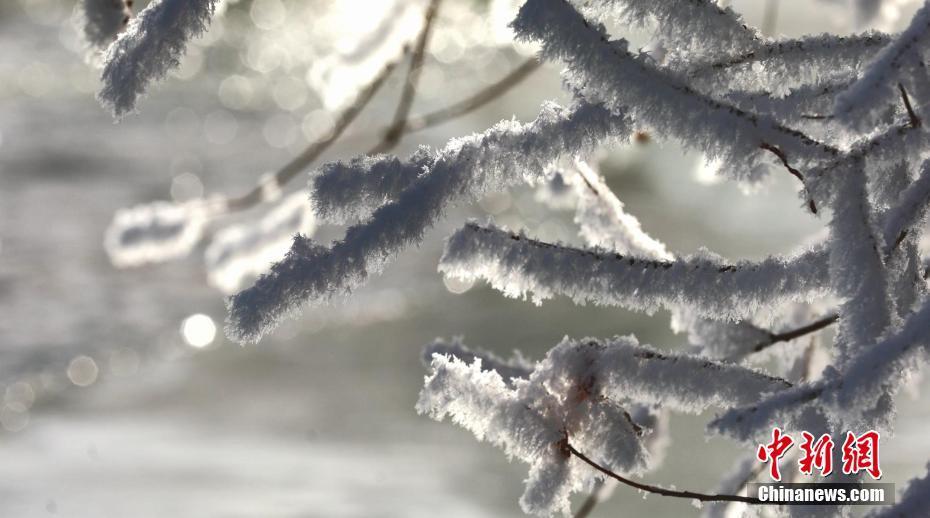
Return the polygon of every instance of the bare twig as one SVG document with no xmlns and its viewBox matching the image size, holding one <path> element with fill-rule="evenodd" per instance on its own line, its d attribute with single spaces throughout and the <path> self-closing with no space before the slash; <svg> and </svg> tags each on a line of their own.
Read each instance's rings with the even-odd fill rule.
<svg viewBox="0 0 930 518">
<path fill-rule="evenodd" d="M 779 333 L 774 333 L 770 335 L 770 339 L 756 345 L 752 350 L 753 353 L 762 351 L 777 343 L 790 341 L 820 330 L 829 326 L 837 322 L 839 318 L 839 314 L 831 314 L 811 323 L 795 329 Z"/>
<path fill-rule="evenodd" d="M 904 84 L 899 83 L 898 86 L 900 92 L 909 117 L 910 124 L 912 128 L 917 128 L 921 126 L 922 122 L 915 112 L 910 102 L 909 97 L 903 85 Z"/>
<path fill-rule="evenodd" d="M 404 130 L 406 134 L 434 126 L 467 114 L 483 106 L 497 98 L 521 82 L 532 73 L 541 67 L 541 62 L 534 58 L 529 58 L 503 78 L 485 88 L 468 98 L 459 102 L 427 114 L 409 119 Z"/>
<path fill-rule="evenodd" d="M 762 149 L 769 151 L 778 157 L 784 166 L 790 173 L 801 181 L 802 185 L 806 186 L 804 176 L 796 169 L 789 164 L 787 157 L 783 150 L 770 144 L 764 142 L 758 146 Z M 813 199 L 811 197 L 808 204 L 812 213 L 816 214 L 818 213 L 816 205 Z"/>
<path fill-rule="evenodd" d="M 426 10 L 424 17 L 424 23 L 415 46 L 404 83 L 402 93 L 396 109 L 392 124 L 385 133 L 383 139 L 370 150 L 368 154 L 375 154 L 384 152 L 394 147 L 399 141 L 404 132 L 409 114 L 417 91 L 417 87 L 425 56 L 425 52 L 439 5 L 441 0 L 432 0 Z"/>
<path fill-rule="evenodd" d="M 403 134 L 422 130 L 451 120 L 471 112 L 485 105 L 517 85 L 542 65 L 532 57 L 500 80 L 459 102 L 418 117 L 407 119 Z M 388 64 L 360 95 L 352 105 L 339 115 L 332 134 L 324 140 L 314 143 L 269 179 L 265 181 L 279 187 L 284 185 L 316 159 L 338 139 L 383 84 L 390 73 L 397 66 L 397 60 Z M 263 183 L 248 193 L 237 198 L 226 200 L 225 212 L 245 210 L 263 201 L 267 183 Z"/>
<path fill-rule="evenodd" d="M 283 186 L 313 162 L 339 138 L 345 130 L 371 100 L 397 65 L 397 61 L 393 61 L 386 64 L 379 73 L 356 98 L 354 102 L 340 114 L 331 133 L 327 138 L 313 143 L 269 178 L 263 181 L 246 194 L 239 197 L 225 200 L 225 212 L 229 212 L 247 209 L 265 200 L 265 193 L 269 186 L 278 187 Z"/>
<path fill-rule="evenodd" d="M 608 477 L 612 478 L 628 486 L 647 492 L 671 497 L 692 499 L 702 501 L 710 501 L 717 502 L 721 501 L 740 502 L 750 504 L 763 504 L 758 498 L 747 496 L 724 494 L 709 494 L 687 491 L 673 490 L 639 482 L 621 476 L 598 464 L 569 444 L 567 434 L 560 443 L 560 448 L 567 454 L 573 455 Z"/>
</svg>

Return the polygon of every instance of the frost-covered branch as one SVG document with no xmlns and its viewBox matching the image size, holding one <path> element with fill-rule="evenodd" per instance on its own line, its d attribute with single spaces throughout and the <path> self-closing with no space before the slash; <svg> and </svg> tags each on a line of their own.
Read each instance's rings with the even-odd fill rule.
<svg viewBox="0 0 930 518">
<path fill-rule="evenodd" d="M 581 249 L 546 243 L 496 228 L 469 223 L 450 237 L 440 263 L 440 270 L 448 275 L 465 279 L 484 278 L 495 288 L 512 297 L 525 297 L 530 294 L 536 303 L 558 294 L 568 296 L 578 303 L 590 302 L 601 305 L 616 305 L 650 313 L 661 307 L 670 308 L 687 305 L 703 316 L 719 319 L 739 319 L 751 316 L 762 309 L 790 300 L 803 300 L 822 295 L 827 287 L 827 254 L 821 247 L 792 258 L 770 258 L 760 262 L 727 263 L 699 256 L 669 261 L 640 259 L 598 249 Z"/>
<path fill-rule="evenodd" d="M 472 364 L 479 359 L 482 370 L 497 372 L 506 383 L 511 384 L 513 379 L 518 378 L 527 379 L 533 371 L 533 364 L 517 352 L 511 359 L 503 359 L 492 353 L 478 349 L 471 348 L 465 345 L 461 338 L 456 338 L 449 342 L 439 339 L 428 345 L 422 350 L 422 358 L 426 366 L 429 366 L 434 355 L 452 356 L 468 364 Z"/>
<path fill-rule="evenodd" d="M 271 263 L 282 258 L 289 248 L 295 234 L 312 235 L 316 227 L 316 220 L 305 192 L 299 191 L 286 197 L 258 221 L 250 221 L 225 227 L 216 233 L 204 254 L 209 282 L 225 293 L 230 294 L 242 288 L 244 283 L 265 272 Z"/>
<path fill-rule="evenodd" d="M 131 9 L 132 0 L 82 0 L 79 5 L 81 12 L 84 37 L 89 44 L 99 49 L 104 49 L 112 43 L 123 29 L 128 25 L 133 13 Z"/>
<path fill-rule="evenodd" d="M 151 82 L 163 79 L 170 69 L 177 67 L 189 41 L 205 31 L 214 13 L 216 0 L 155 0 L 134 18 L 126 29 L 108 49 L 102 74 L 103 85 L 98 97 L 103 104 L 111 109 L 115 117 L 120 118 L 135 109 L 138 98 L 144 94 Z"/>
<path fill-rule="evenodd" d="M 818 83 L 831 82 L 851 82 L 855 77 L 855 73 L 891 39 L 886 35 L 872 32 L 853 36 L 818 35 L 786 40 L 778 40 L 760 45 L 750 51 L 711 62 L 691 63 L 685 74 L 690 84 L 704 92 L 715 92 L 731 90 L 758 91 L 763 90 L 774 90 L 782 94 L 794 89 L 810 87 Z"/>
<path fill-rule="evenodd" d="M 428 174 L 421 175 L 394 200 L 375 210 L 367 221 L 349 228 L 344 239 L 326 249 L 299 236 L 286 258 L 277 264 L 251 288 L 241 292 L 230 299 L 228 332 L 231 338 L 243 342 L 254 342 L 271 329 L 287 314 L 294 312 L 307 301 L 315 301 L 350 291 L 401 249 L 420 241 L 425 230 L 433 224 L 448 204 L 463 198 L 474 198 L 490 191 L 537 177 L 561 156 L 586 152 L 609 138 L 629 135 L 629 123 L 625 115 L 617 115 L 598 105 L 582 103 L 570 111 L 552 104 L 545 105 L 537 120 L 527 124 L 506 120 L 482 134 L 452 141 L 438 153 Z M 400 167 L 410 167 L 406 161 Z"/>
<path fill-rule="evenodd" d="M 879 53 L 868 66 L 863 74 L 844 92 L 836 97 L 835 115 L 844 122 L 851 125 L 865 126 L 875 122 L 875 118 L 883 103 L 889 103 L 897 94 L 897 88 L 900 83 L 918 93 L 919 106 L 925 105 L 930 99 L 922 95 L 927 93 L 927 87 L 920 83 L 926 83 L 927 78 L 923 62 L 927 52 L 930 23 L 930 4 L 925 3 L 914 15 L 909 26 Z"/>
<path fill-rule="evenodd" d="M 920 176 L 901 193 L 898 202 L 885 215 L 883 234 L 883 251 L 886 258 L 900 244 L 911 230 L 924 219 L 930 202 L 930 161 L 925 161 L 920 167 Z"/>
<path fill-rule="evenodd" d="M 603 178 L 584 161 L 576 158 L 574 166 L 577 172 L 577 179 L 573 181 L 578 199 L 575 221 L 579 226 L 581 235 L 590 246 L 598 246 L 648 259 L 669 260 L 673 257 L 664 244 L 643 231 L 638 220 L 624 210 L 623 204 L 609 188 Z"/>
<path fill-rule="evenodd" d="M 641 437 L 643 432 L 620 406 L 595 394 L 587 380 L 553 375 L 543 380 L 541 375 L 534 379 L 521 381 L 513 388 L 509 387 L 496 371 L 482 369 L 480 359 L 469 365 L 457 358 L 437 354 L 433 356 L 431 369 L 416 409 L 440 421 L 447 417 L 473 432 L 479 440 L 486 440 L 503 449 L 509 455 L 530 464 L 530 474 L 520 503 L 525 512 L 543 515 L 569 511 L 569 495 L 591 485 L 594 481 L 592 473 L 573 462 L 559 447 L 561 437 L 570 429 L 577 441 L 601 455 L 613 468 L 628 471 L 639 472 L 648 461 Z"/>
<path fill-rule="evenodd" d="M 899 390 L 903 381 L 914 371 L 918 358 L 926 355 L 926 349 L 930 342 L 930 300 L 917 311 L 910 315 L 899 331 L 875 343 L 848 363 L 841 372 L 832 371 L 829 377 L 814 382 L 796 386 L 772 396 L 757 404 L 729 410 L 709 425 L 713 429 L 733 436 L 742 440 L 748 440 L 753 434 L 774 422 L 795 423 L 806 404 L 817 400 L 827 403 L 835 415 L 863 419 L 856 413 L 874 410 L 876 406 Z M 876 423 L 865 423 L 868 427 Z"/>
<path fill-rule="evenodd" d="M 632 55 L 627 51 L 625 40 L 610 41 L 602 27 L 593 27 L 565 0 L 527 0 L 513 24 L 520 38 L 542 42 L 544 58 L 564 60 L 568 64 L 569 79 L 587 99 L 603 102 L 613 108 L 627 107 L 633 117 L 655 129 L 656 133 L 673 137 L 687 147 L 698 148 L 708 155 L 720 158 L 734 178 L 745 180 L 759 180 L 750 173 L 759 157 L 757 153 L 762 143 L 776 147 L 800 165 L 812 161 L 827 160 L 839 154 L 837 149 L 812 139 L 800 132 L 782 125 L 769 116 L 752 113 L 697 92 L 677 78 Z"/>
<path fill-rule="evenodd" d="M 846 299 L 840 307 L 839 333 L 837 339 L 837 361 L 841 364 L 858 351 L 874 342 L 892 321 L 889 308 L 893 307 L 888 297 L 887 282 L 877 240 L 874 235 L 872 219 L 866 186 L 866 176 L 863 164 L 860 160 L 835 180 L 836 193 L 830 225 L 830 274 L 834 294 Z"/>
<path fill-rule="evenodd" d="M 572 455 L 591 464 L 590 455 L 604 464 L 596 464 L 609 472 L 640 472 L 650 461 L 642 439 L 646 433 L 621 406 L 623 402 L 656 403 L 694 413 L 710 405 L 727 405 L 757 399 L 766 393 L 779 391 L 791 386 L 787 382 L 737 365 L 717 363 L 699 357 L 665 354 L 640 344 L 632 337 L 618 337 L 607 341 L 588 339 L 577 341 L 567 339 L 551 350 L 545 359 L 537 364 L 526 378 L 512 378 L 508 385 L 496 371 L 484 367 L 480 355 L 469 364 L 454 356 L 435 353 L 417 407 L 418 411 L 439 420 L 450 417 L 453 421 L 530 465 L 530 476 L 520 505 L 528 512 L 545 515 L 568 510 L 568 495 L 591 485 L 593 473 L 571 460 Z M 569 444 L 586 452 L 568 451 Z"/>
<path fill-rule="evenodd" d="M 128 267 L 160 262 L 185 256 L 201 241 L 208 222 L 214 214 L 208 205 L 195 201 L 182 204 L 166 202 L 155 202 L 117 211 L 104 236 L 104 247 L 112 263 L 118 267 Z"/>
<path fill-rule="evenodd" d="M 612 17 L 624 23 L 638 27 L 656 26 L 656 36 L 666 45 L 681 52 L 683 58 L 694 59 L 704 57 L 746 51 L 758 45 L 760 41 L 757 31 L 746 25 L 738 14 L 728 7 L 722 7 L 714 0 L 698 0 L 683 2 L 667 2 L 651 0 L 596 0 L 592 2 L 580 3 L 587 15 L 599 17 Z"/>
</svg>

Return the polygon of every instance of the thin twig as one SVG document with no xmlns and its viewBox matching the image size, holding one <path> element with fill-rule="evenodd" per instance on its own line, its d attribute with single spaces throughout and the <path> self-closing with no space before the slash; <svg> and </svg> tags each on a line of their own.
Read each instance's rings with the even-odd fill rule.
<svg viewBox="0 0 930 518">
<path fill-rule="evenodd" d="M 416 132 L 431 127 L 467 114 L 483 106 L 497 98 L 521 82 L 532 73 L 541 67 L 542 63 L 535 58 L 529 58 L 503 78 L 478 92 L 470 97 L 459 102 L 427 114 L 409 119 L 404 129 L 405 133 Z"/>
<path fill-rule="evenodd" d="M 279 170 L 271 177 L 261 182 L 245 195 L 225 201 L 225 211 L 229 212 L 247 209 L 265 200 L 265 193 L 269 186 L 278 187 L 283 186 L 313 162 L 336 141 L 364 108 L 371 100 L 397 65 L 399 60 L 387 63 L 377 75 L 356 98 L 354 102 L 340 114 L 331 133 L 327 138 L 313 143 Z M 408 52 L 405 47 L 404 55 Z"/>
<path fill-rule="evenodd" d="M 832 314 L 811 323 L 795 329 L 779 333 L 774 333 L 770 335 L 770 339 L 756 345 L 752 350 L 753 354 L 766 349 L 777 343 L 790 341 L 820 330 L 829 326 L 837 322 L 839 318 L 839 314 Z"/>
<path fill-rule="evenodd" d="M 802 185 L 806 186 L 804 176 L 796 169 L 789 164 L 787 157 L 783 150 L 770 144 L 764 142 L 758 146 L 762 149 L 769 151 L 778 157 L 784 166 L 790 173 L 801 181 Z M 808 204 L 812 213 L 816 214 L 818 213 L 816 205 L 813 199 L 811 197 Z"/>
<path fill-rule="evenodd" d="M 917 128 L 921 126 L 922 122 L 915 112 L 910 102 L 909 97 L 902 83 L 898 83 L 898 87 L 900 92 L 909 117 L 910 124 L 912 128 Z"/>
<path fill-rule="evenodd" d="M 749 504 L 763 504 L 758 498 L 747 496 L 724 494 L 709 494 L 687 491 L 673 490 L 639 482 L 621 476 L 598 464 L 576 449 L 570 444 L 566 435 L 560 443 L 560 448 L 567 453 L 575 456 L 603 474 L 633 488 L 652 493 L 671 497 L 692 499 L 702 501 L 712 501 L 717 502 L 722 501 L 741 502 Z"/>
<path fill-rule="evenodd" d="M 517 85 L 542 65 L 532 57 L 500 80 L 459 102 L 418 117 L 407 120 L 404 130 L 405 134 L 428 128 L 467 114 L 485 105 Z M 314 143 L 279 171 L 267 181 L 278 187 L 283 186 L 316 159 L 336 141 L 383 84 L 390 73 L 397 66 L 398 60 L 388 64 L 357 98 L 347 110 L 340 114 L 331 135 L 324 140 Z M 264 200 L 265 182 L 245 195 L 226 201 L 225 213 L 248 209 Z"/>
<path fill-rule="evenodd" d="M 414 100 L 425 56 L 425 52 L 440 3 L 440 0 L 432 0 L 426 10 L 424 16 L 424 23 L 411 58 L 400 99 L 396 109 L 392 124 L 385 133 L 383 139 L 370 150 L 368 154 L 382 153 L 394 147 L 400 140 L 406 126 L 408 116 Z"/>
</svg>

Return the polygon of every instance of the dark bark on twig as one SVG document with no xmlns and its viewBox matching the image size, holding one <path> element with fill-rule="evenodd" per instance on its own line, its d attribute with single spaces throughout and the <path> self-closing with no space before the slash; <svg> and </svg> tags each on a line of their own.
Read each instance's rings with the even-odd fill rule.
<svg viewBox="0 0 930 518">
<path fill-rule="evenodd" d="M 425 56 L 426 49 L 439 6 L 441 0 L 432 0 L 426 10 L 424 17 L 424 24 L 415 46 L 404 83 L 402 93 L 396 109 L 392 124 L 385 133 L 383 139 L 370 150 L 368 154 L 382 153 L 394 147 L 400 140 L 404 132 L 412 105 L 417 92 L 417 88 Z"/>
<path fill-rule="evenodd" d="M 464 100 L 433 112 L 409 119 L 404 129 L 405 133 L 414 132 L 446 122 L 469 113 L 483 106 L 497 98 L 521 82 L 532 73 L 541 67 L 541 63 L 535 58 L 529 58 L 500 80 Z"/>
<path fill-rule="evenodd" d="M 796 169 L 789 164 L 787 157 L 783 150 L 770 144 L 764 142 L 758 146 L 762 149 L 769 151 L 778 157 L 783 165 L 790 173 L 801 181 L 802 185 L 805 185 L 804 176 Z M 813 199 L 811 198 L 808 203 L 810 209 L 812 213 L 817 214 L 818 212 L 816 205 Z"/>
<path fill-rule="evenodd" d="M 832 314 L 804 326 L 791 330 L 779 333 L 773 333 L 768 341 L 762 342 L 756 345 L 752 351 L 754 353 L 762 351 L 777 343 L 790 341 L 820 330 L 829 326 L 838 321 L 840 315 Z"/>
<path fill-rule="evenodd" d="M 910 126 L 913 128 L 917 128 L 921 126 L 922 122 L 915 112 L 910 102 L 909 97 L 903 85 L 899 82 L 898 87 L 900 92 L 907 112 L 909 117 Z"/>
<path fill-rule="evenodd" d="M 286 184 L 318 158 L 341 137 L 344 131 L 374 96 L 397 65 L 397 60 L 388 64 L 357 98 L 355 102 L 339 115 L 332 134 L 324 140 L 314 143 L 275 174 L 269 181 L 280 187 Z M 449 121 L 478 109 L 514 87 L 542 65 L 532 57 L 498 82 L 455 104 L 406 121 L 403 133 L 411 133 Z M 248 209 L 264 201 L 263 194 L 264 188 L 260 184 L 243 196 L 226 200 L 226 211 L 230 212 Z"/>
<path fill-rule="evenodd" d="M 279 187 L 287 183 L 312 163 L 335 142 L 339 139 L 344 131 L 371 100 L 397 65 L 397 60 L 388 63 L 358 96 L 354 102 L 340 114 L 334 126 L 332 133 L 325 139 L 312 144 L 278 171 L 268 181 Z M 244 210 L 264 201 L 265 183 L 258 185 L 246 194 L 239 197 L 226 200 L 226 211 L 233 211 Z"/>
<path fill-rule="evenodd" d="M 740 502 L 750 504 L 763 504 L 758 498 L 747 496 L 724 494 L 709 494 L 687 491 L 673 490 L 635 481 L 622 476 L 598 464 L 572 446 L 566 436 L 561 442 L 559 446 L 566 454 L 573 455 L 603 474 L 628 486 L 647 492 L 671 497 L 692 499 L 710 502 Z"/>
</svg>

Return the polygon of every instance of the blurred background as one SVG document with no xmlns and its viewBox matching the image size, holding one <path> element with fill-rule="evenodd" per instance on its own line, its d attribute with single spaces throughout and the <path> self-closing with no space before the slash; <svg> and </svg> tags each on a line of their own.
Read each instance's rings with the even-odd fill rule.
<svg viewBox="0 0 930 518">
<path fill-rule="evenodd" d="M 337 113 L 422 24 L 424 2 L 397 0 L 352 1 L 264 0 L 226 2 L 206 35 L 191 46 L 179 70 L 149 92 L 138 113 L 116 123 L 96 101 L 100 60 L 83 43 L 72 0 L 4 0 L 0 7 L 0 515 L 92 517 L 523 516 L 517 503 L 527 469 L 463 430 L 416 415 L 414 407 L 423 377 L 420 348 L 436 337 L 463 335 L 467 343 L 509 355 L 514 348 L 538 360 L 565 335 L 576 337 L 635 333 L 641 341 L 674 351 L 686 341 L 669 330 L 667 312 L 648 317 L 612 308 L 578 307 L 561 298 L 537 306 L 474 286 L 444 280 L 436 270 L 443 238 L 469 218 L 488 219 L 545 239 L 579 243 L 571 213 L 542 207 L 529 186 L 452 209 L 417 248 L 408 250 L 352 297 L 306 311 L 256 346 L 241 347 L 223 338 L 224 294 L 207 283 L 202 246 L 184 260 L 132 269 L 115 269 L 103 249 L 103 234 L 117 209 L 155 200 L 183 201 L 214 193 L 240 194 L 330 130 Z M 716 180 L 701 165 L 701 157 L 656 139 L 604 151 L 599 168 L 632 215 L 676 254 L 691 254 L 703 246 L 729 258 L 755 258 L 791 250 L 822 231 L 825 222 L 807 215 L 790 175 L 775 175 L 755 194 Z M 520 2 L 447 0 L 441 6 L 412 113 L 424 113 L 462 99 L 506 75 L 534 51 L 511 44 L 507 25 Z M 892 2 L 732 2 L 747 22 L 788 37 L 823 32 L 849 33 L 868 26 L 895 31 L 916 7 Z M 664 464 L 646 480 L 687 489 L 711 490 L 737 458 L 748 453 L 745 446 L 704 435 L 705 416 L 672 416 L 671 443 Z M 404 157 L 421 145 L 442 146 L 451 138 L 483 130 L 501 119 L 532 120 L 543 100 L 571 101 L 561 89 L 558 68 L 548 65 L 479 111 L 405 138 L 394 152 Z M 901 403 L 896 437 L 883 439 L 882 466 L 888 481 L 901 484 L 922 471 L 930 450 L 922 438 L 930 411 L 906 396 Z M 373 145 L 392 118 L 405 66 L 400 68 L 323 161 L 353 157 Z M 689 502 L 649 497 L 621 487 L 592 516 L 677 516 L 697 514 Z M 344 228 L 324 227 L 317 234 L 323 242 L 340 236 Z M 650 34 L 623 28 L 635 45 L 646 43 Z M 285 189 L 304 189 L 304 175 Z M 257 218 L 265 207 L 235 217 Z"/>
</svg>

